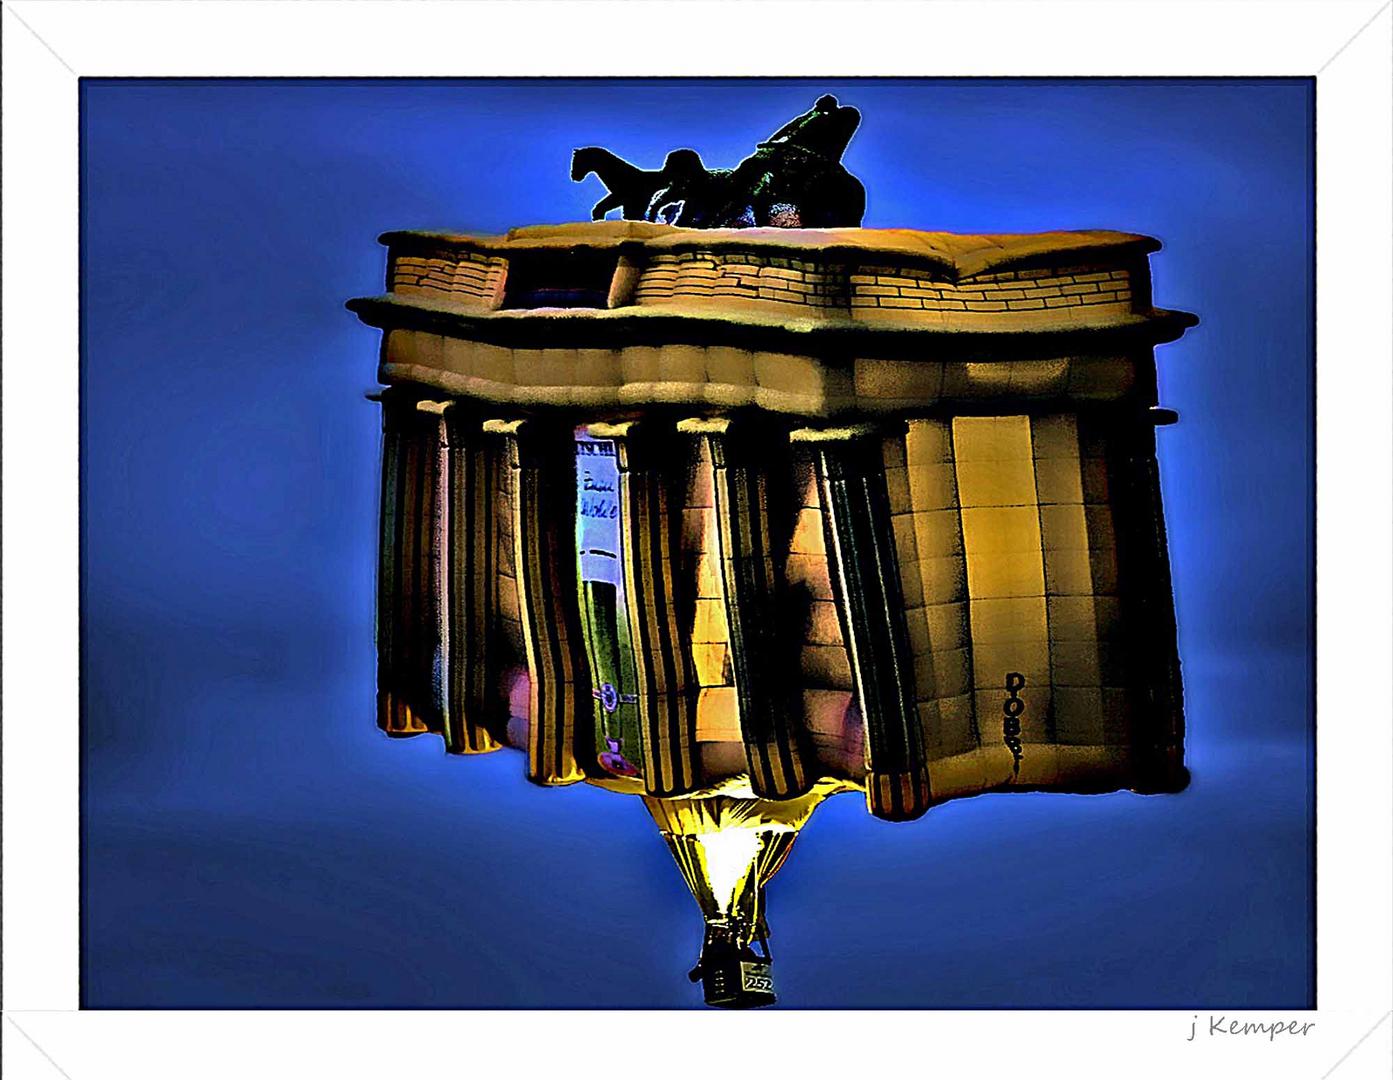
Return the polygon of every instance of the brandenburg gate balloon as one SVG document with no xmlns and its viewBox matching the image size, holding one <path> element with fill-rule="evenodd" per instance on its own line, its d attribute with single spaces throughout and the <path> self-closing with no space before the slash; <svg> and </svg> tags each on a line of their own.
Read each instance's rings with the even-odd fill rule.
<svg viewBox="0 0 1393 1080">
<path fill-rule="evenodd" d="M 621 210 L 624 219 L 517 228 L 502 236 L 387 232 L 387 293 L 347 305 L 382 336 L 379 373 L 383 434 L 377 620 L 379 726 L 393 737 L 436 733 L 452 754 L 521 750 L 528 780 L 545 787 L 583 782 L 642 798 L 700 906 L 707 930 L 695 971 L 711 1006 L 773 1003 L 764 890 L 822 799 L 857 790 L 878 819 L 911 821 L 945 800 L 995 791 L 1174 793 L 1185 786 L 1180 673 L 1153 429 L 1177 418 L 1158 404 L 1154 346 L 1177 339 L 1196 318 L 1152 307 L 1148 258 L 1158 241 L 1113 230 L 980 236 L 860 227 L 865 192 L 839 162 L 860 114 L 824 97 L 733 169 L 707 169 L 693 150 L 675 150 L 660 169 L 642 170 L 597 147 L 575 152 L 572 178 L 596 174 L 611 190 L 594 211 Z"/>
</svg>

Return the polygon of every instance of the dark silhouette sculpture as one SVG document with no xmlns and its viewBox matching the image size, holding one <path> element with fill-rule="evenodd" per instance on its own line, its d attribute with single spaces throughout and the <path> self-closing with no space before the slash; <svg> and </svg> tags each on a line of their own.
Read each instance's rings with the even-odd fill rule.
<svg viewBox="0 0 1393 1080">
<path fill-rule="evenodd" d="M 643 220 L 655 191 L 666 183 L 664 177 L 667 165 L 660 171 L 642 170 L 602 147 L 587 147 L 574 150 L 570 178 L 579 183 L 592 173 L 596 175 L 609 191 L 592 209 L 592 219 L 599 220 L 611 210 L 619 208 L 624 219 Z"/>
<path fill-rule="evenodd" d="M 866 207 L 863 184 L 845 169 L 840 159 L 860 123 L 860 112 L 825 94 L 808 111 L 785 124 L 734 169 L 707 169 L 695 150 L 681 149 L 669 152 L 661 170 L 642 170 L 600 146 L 575 150 L 571 177 L 578 182 L 593 172 L 610 191 L 591 211 L 596 220 L 617 207 L 624 219 L 656 221 L 692 228 L 797 227 L 859 227 Z"/>
</svg>

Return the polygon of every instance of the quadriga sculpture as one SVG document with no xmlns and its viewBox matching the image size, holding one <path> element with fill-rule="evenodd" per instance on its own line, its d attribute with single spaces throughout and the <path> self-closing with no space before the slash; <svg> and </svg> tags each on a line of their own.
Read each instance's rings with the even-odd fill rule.
<svg viewBox="0 0 1393 1080">
<path fill-rule="evenodd" d="M 592 208 L 592 218 L 599 219 L 616 208 L 624 219 L 661 222 L 692 228 L 784 227 L 789 228 L 859 227 L 865 212 L 865 188 L 840 161 L 861 120 L 858 109 L 839 105 L 834 95 L 824 95 L 809 110 L 785 124 L 734 169 L 708 169 L 696 151 L 685 148 L 669 152 L 660 170 L 643 170 L 601 147 L 578 148 L 573 154 L 571 178 L 579 182 L 594 173 L 610 192 Z"/>
</svg>

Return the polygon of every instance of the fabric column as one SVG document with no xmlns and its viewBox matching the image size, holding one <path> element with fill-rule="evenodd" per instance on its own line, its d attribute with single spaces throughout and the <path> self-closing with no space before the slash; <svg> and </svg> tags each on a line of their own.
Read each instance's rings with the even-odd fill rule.
<svg viewBox="0 0 1393 1080">
<path fill-rule="evenodd" d="M 975 706 L 984 743 L 995 751 L 1013 781 L 1040 783 L 1054 780 L 1058 764 L 1053 742 L 1050 654 L 1041 514 L 1036 488 L 1029 416 L 955 417 L 952 422 L 956 474 L 960 501 L 969 595 Z"/>
<path fill-rule="evenodd" d="M 913 657 L 909 642 L 886 483 L 881 431 L 871 427 L 858 427 L 810 434 L 818 450 L 828 550 L 835 569 L 833 576 L 851 658 L 856 695 L 865 725 L 868 808 L 873 815 L 889 820 L 910 820 L 923 814 L 930 804 L 931 796 L 917 711 Z"/>
<path fill-rule="evenodd" d="M 643 749 L 644 784 L 649 796 L 668 797 L 689 793 L 699 785 L 695 756 L 698 683 L 682 626 L 691 624 L 694 607 L 679 571 L 681 510 L 679 465 L 683 458 L 675 430 L 655 424 L 590 424 L 590 435 L 613 440 L 616 445 L 626 601 L 633 644 L 637 701 Z"/>
<path fill-rule="evenodd" d="M 495 566 L 491 479 L 491 463 L 479 416 L 456 402 L 445 414 L 449 464 L 448 540 L 449 596 L 448 705 L 445 728 L 447 750 L 462 753 L 485 753 L 499 748 L 501 744 L 492 731 L 501 731 L 507 720 L 499 718 L 494 593 Z"/>
<path fill-rule="evenodd" d="M 422 457 L 421 529 L 417 559 L 418 619 L 416 637 L 417 649 L 412 672 L 413 696 L 419 698 L 424 723 L 430 731 L 444 735 L 448 701 L 449 577 L 448 573 L 449 465 L 445 418 L 448 404 L 435 401 L 417 402 L 417 420 Z"/>
<path fill-rule="evenodd" d="M 1129 628 L 1128 652 L 1141 660 L 1134 685 L 1134 709 L 1145 717 L 1146 738 L 1138 736 L 1143 724 L 1132 721 L 1134 770 L 1131 787 L 1140 792 L 1180 791 L 1189 780 L 1183 761 L 1183 708 L 1171 576 L 1161 508 L 1154 428 L 1142 417 L 1119 417 L 1109 430 L 1086 429 L 1084 441 L 1106 447 L 1107 476 L 1116 527 L 1118 593 L 1123 607 L 1123 622 Z"/>
<path fill-rule="evenodd" d="M 486 421 L 484 431 L 502 436 L 511 479 L 513 550 L 519 614 L 529 677 L 528 726 L 528 778 L 539 785 L 562 785 L 584 780 L 585 771 L 576 751 L 589 755 L 592 697 L 581 629 L 576 578 L 575 534 L 574 437 L 570 424 L 529 421 Z"/>
<path fill-rule="evenodd" d="M 718 420 L 683 422 L 682 430 L 703 435 L 708 440 L 713 466 L 715 501 L 725 607 L 740 722 L 753 791 L 760 798 L 785 799 L 806 793 L 814 781 L 806 764 L 811 758 L 803 737 L 800 688 L 790 674 L 798 670 L 798 656 L 783 628 L 784 601 L 770 533 L 770 459 L 773 448 L 787 445 L 783 434 Z"/>
<path fill-rule="evenodd" d="M 378 396 L 382 412 L 382 465 L 375 623 L 377 654 L 377 723 L 384 731 L 392 733 L 397 717 L 397 707 L 393 692 L 398 653 L 403 644 L 401 570 L 403 551 L 402 519 L 406 466 L 404 421 L 407 407 L 389 390 Z"/>
<path fill-rule="evenodd" d="M 447 603 L 445 592 L 445 491 L 447 476 L 443 430 L 443 404 L 417 401 L 384 393 L 384 474 L 378 604 L 379 648 L 378 724 L 391 735 L 409 735 L 429 731 L 443 732 L 446 687 L 444 681 Z"/>
<path fill-rule="evenodd" d="M 1124 751 L 1126 738 L 1110 732 L 1106 719 L 1126 697 L 1125 650 L 1114 640 L 1118 621 L 1117 578 L 1112 518 L 1106 482 L 1099 484 L 1101 459 L 1084 457 L 1079 434 L 1080 419 L 1070 413 L 1032 417 L 1031 436 L 1044 562 L 1052 696 L 1052 733 L 1061 755 L 1061 779 L 1068 779 L 1068 760 L 1090 752 L 1095 762 Z"/>
<path fill-rule="evenodd" d="M 960 500 L 958 493 L 951 420 L 926 418 L 908 421 L 902 437 L 885 437 L 885 470 L 908 629 L 925 751 L 934 788 L 957 787 L 961 765 L 940 784 L 937 762 L 974 753 L 981 745 L 972 690 L 972 645 Z"/>
</svg>

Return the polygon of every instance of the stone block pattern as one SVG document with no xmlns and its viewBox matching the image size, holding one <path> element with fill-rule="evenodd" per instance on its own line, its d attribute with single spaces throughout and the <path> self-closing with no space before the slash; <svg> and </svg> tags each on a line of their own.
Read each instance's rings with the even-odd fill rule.
<svg viewBox="0 0 1393 1080">
<path fill-rule="evenodd" d="M 1102 305 L 1130 305 L 1133 298 L 1130 275 L 1127 270 L 1090 267 L 1031 269 L 985 274 L 955 282 L 936 278 L 932 273 L 914 268 L 867 265 L 849 274 L 850 304 L 853 309 L 872 308 L 987 313 L 1014 311 L 1044 311 L 1050 309 Z"/>
<path fill-rule="evenodd" d="M 973 700 L 972 650 L 966 561 L 951 422 L 939 418 L 909 421 L 903 435 L 887 437 L 883 444 L 887 487 L 911 653 L 913 657 L 916 704 L 926 756 L 930 759 L 976 750 L 980 745 Z"/>
<path fill-rule="evenodd" d="M 1072 748 L 1089 748 L 1090 753 L 1126 754 L 1135 742 L 1135 699 L 1139 685 L 1123 640 L 1116 529 L 1108 477 L 1116 451 L 1106 427 L 1067 413 L 1037 415 L 911 420 L 904 435 L 884 439 L 886 477 L 914 666 L 916 697 L 925 748 L 931 762 L 985 748 L 1000 754 L 1005 673 L 1018 671 L 1025 679 L 1020 733 L 1034 782 L 1067 776 Z"/>
<path fill-rule="evenodd" d="M 447 299 L 492 308 L 501 302 L 507 267 L 507 259 L 475 252 L 457 250 L 395 255 L 389 270 L 388 285 L 391 292 Z"/>
<path fill-rule="evenodd" d="M 656 255 L 642 272 L 634 294 L 634 303 L 648 306 L 708 297 L 770 302 L 789 306 L 806 315 L 874 309 L 988 314 L 1011 311 L 1037 311 L 1103 305 L 1132 305 L 1133 297 L 1130 271 L 1086 266 L 1008 271 L 979 275 L 955 283 L 924 269 L 883 265 L 854 266 L 743 253 L 696 252 Z"/>
<path fill-rule="evenodd" d="M 806 309 L 846 309 L 848 272 L 845 267 L 793 258 L 757 256 L 753 253 L 698 252 L 656 255 L 644 269 L 635 292 L 634 302 L 641 306 L 665 303 L 673 300 L 708 297 L 771 301 Z"/>
</svg>

